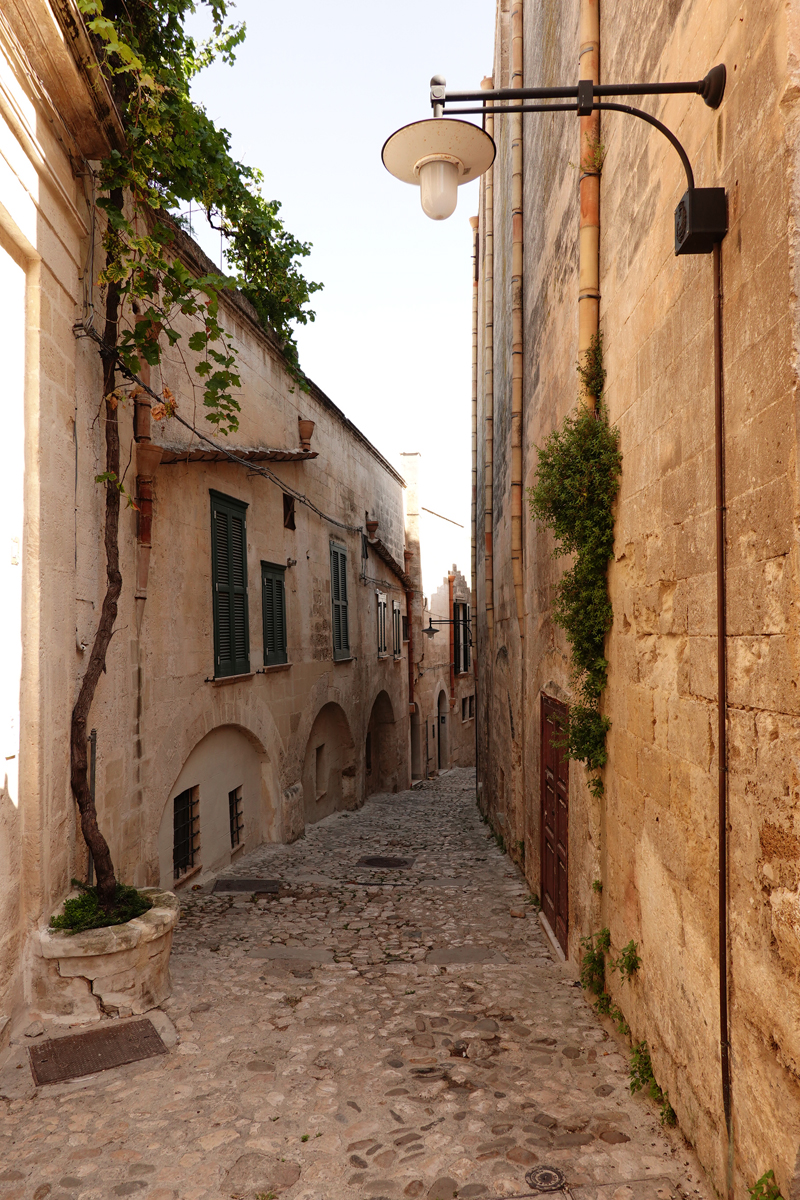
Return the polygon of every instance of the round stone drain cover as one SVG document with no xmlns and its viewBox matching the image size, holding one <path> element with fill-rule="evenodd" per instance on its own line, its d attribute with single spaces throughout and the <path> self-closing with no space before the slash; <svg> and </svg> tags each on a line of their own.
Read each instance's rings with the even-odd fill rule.
<svg viewBox="0 0 800 1200">
<path fill-rule="evenodd" d="M 358 862 L 357 865 L 375 868 L 390 869 L 400 869 L 407 868 L 412 865 L 414 859 L 396 857 L 376 856 L 362 857 Z"/>
<path fill-rule="evenodd" d="M 556 1168 L 543 1165 L 532 1169 L 525 1176 L 526 1181 L 531 1187 L 536 1189 L 540 1192 L 556 1192 L 566 1187 L 566 1178 L 563 1172 Z"/>
</svg>

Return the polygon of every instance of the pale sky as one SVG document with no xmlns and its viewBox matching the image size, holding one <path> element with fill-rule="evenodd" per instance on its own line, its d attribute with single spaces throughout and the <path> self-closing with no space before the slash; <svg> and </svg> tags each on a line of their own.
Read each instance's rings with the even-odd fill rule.
<svg viewBox="0 0 800 1200">
<path fill-rule="evenodd" d="M 477 212 L 477 182 L 460 188 L 457 211 L 448 221 L 433 222 L 422 214 L 418 190 L 393 179 L 381 165 L 382 142 L 399 126 L 431 116 L 428 98 L 430 76 L 441 72 L 453 88 L 474 88 L 491 69 L 495 0 L 407 0 L 401 5 L 377 5 L 366 0 L 316 0 L 278 5 L 271 0 L 239 0 L 233 17 L 247 22 L 248 35 L 233 68 L 217 65 L 197 79 L 193 93 L 217 123 L 230 130 L 234 155 L 264 172 L 266 197 L 281 200 L 284 224 L 298 239 L 314 243 L 303 274 L 326 285 L 312 300 L 317 322 L 297 330 L 302 368 L 403 473 L 399 452 L 419 450 L 423 456 L 423 505 L 464 525 L 463 530 L 430 517 L 426 522 L 430 550 L 423 564 L 428 593 L 454 561 L 468 577 L 470 556 L 471 425 L 471 231 L 468 218 Z M 218 243 L 199 237 L 207 251 L 218 259 Z"/>
</svg>

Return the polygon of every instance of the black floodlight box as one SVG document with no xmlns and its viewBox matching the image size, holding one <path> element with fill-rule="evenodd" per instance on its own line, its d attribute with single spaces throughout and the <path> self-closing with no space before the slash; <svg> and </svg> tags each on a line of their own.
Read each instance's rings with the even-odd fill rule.
<svg viewBox="0 0 800 1200">
<path fill-rule="evenodd" d="M 722 240 L 727 232 L 727 214 L 726 193 L 724 188 L 691 188 L 685 193 L 675 210 L 675 255 L 690 254 L 707 254 L 712 252 L 714 245 Z"/>
</svg>

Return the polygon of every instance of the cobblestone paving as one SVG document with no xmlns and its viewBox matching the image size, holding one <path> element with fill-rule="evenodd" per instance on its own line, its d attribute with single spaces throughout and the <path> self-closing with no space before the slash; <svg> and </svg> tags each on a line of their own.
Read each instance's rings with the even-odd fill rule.
<svg viewBox="0 0 800 1200">
<path fill-rule="evenodd" d="M 403 794 L 372 798 L 360 812 L 332 815 L 291 846 L 266 846 L 240 860 L 227 875 L 280 882 L 266 897 L 188 891 L 171 961 L 175 990 L 160 1026 L 173 1044 L 168 1055 L 70 1083 L 34 1089 L 18 1069 L 16 1099 L 0 1103 L 0 1200 L 101 1200 L 131 1194 L 146 1200 L 403 1200 L 457 1200 L 532 1195 L 525 1173 L 544 1164 L 564 1171 L 573 1200 L 670 1200 L 709 1196 L 680 1134 L 661 1130 L 652 1104 L 628 1093 L 625 1048 L 600 1023 L 574 983 L 574 969 L 555 960 L 518 871 L 494 844 L 474 804 L 474 773 L 462 769 Z M 382 870 L 356 864 L 370 854 L 413 858 L 406 870 Z M 12 1050 L 23 1061 L 25 1037 Z"/>
</svg>

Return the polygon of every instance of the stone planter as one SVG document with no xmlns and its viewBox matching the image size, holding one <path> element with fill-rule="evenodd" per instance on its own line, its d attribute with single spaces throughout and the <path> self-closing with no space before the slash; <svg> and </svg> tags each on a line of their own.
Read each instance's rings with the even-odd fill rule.
<svg viewBox="0 0 800 1200">
<path fill-rule="evenodd" d="M 126 1016 L 143 1013 L 157 1006 L 171 994 L 169 958 L 174 930 L 179 917 L 179 901 L 174 894 L 154 888 L 139 889 L 153 901 L 153 907 L 141 916 L 123 924 L 72 934 L 47 928 L 34 934 L 31 1006 L 42 1018 L 71 1024 L 99 1019 L 104 1015 Z"/>
</svg>

